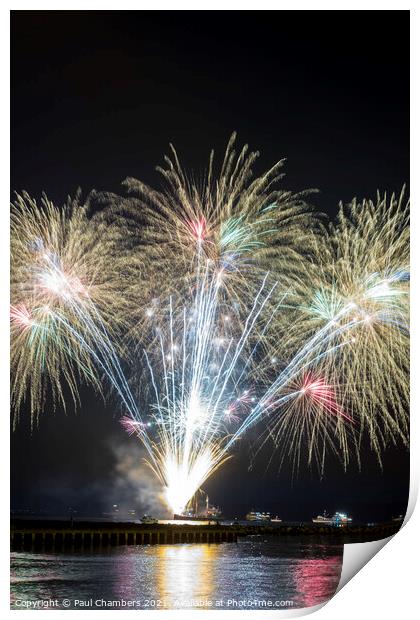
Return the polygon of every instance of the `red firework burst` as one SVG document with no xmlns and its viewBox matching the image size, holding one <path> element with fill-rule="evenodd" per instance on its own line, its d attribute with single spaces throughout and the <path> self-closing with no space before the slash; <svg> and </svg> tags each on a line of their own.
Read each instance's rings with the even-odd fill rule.
<svg viewBox="0 0 420 620">
<path fill-rule="evenodd" d="M 306 373 L 303 378 L 299 392 L 303 397 L 311 399 L 313 404 L 333 415 L 344 418 L 351 422 L 353 422 L 352 418 L 346 414 L 340 405 L 337 403 L 335 390 L 333 386 L 327 383 L 324 377 L 319 377 L 315 376 L 310 373 Z"/>
</svg>

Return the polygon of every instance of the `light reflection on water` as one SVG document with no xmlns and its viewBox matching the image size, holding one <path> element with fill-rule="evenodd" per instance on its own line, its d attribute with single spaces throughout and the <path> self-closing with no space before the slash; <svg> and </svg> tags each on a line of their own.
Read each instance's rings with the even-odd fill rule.
<svg viewBox="0 0 420 620">
<path fill-rule="evenodd" d="M 272 539 L 267 541 L 242 541 L 237 544 L 189 544 L 116 547 L 89 553 L 40 553 L 12 552 L 12 580 L 11 593 L 12 607 L 16 609 L 16 601 L 26 600 L 69 599 L 75 608 L 74 600 L 93 601 L 91 609 L 105 608 L 103 604 L 95 605 L 95 600 L 136 601 L 131 608 L 216 608 L 216 600 L 224 600 L 219 609 L 239 608 L 228 604 L 228 600 L 245 601 L 240 608 L 253 610 L 256 601 L 270 601 L 279 606 L 275 601 L 290 601 L 289 608 L 313 606 L 328 599 L 334 594 L 340 578 L 343 546 L 313 542 L 281 541 Z"/>
</svg>

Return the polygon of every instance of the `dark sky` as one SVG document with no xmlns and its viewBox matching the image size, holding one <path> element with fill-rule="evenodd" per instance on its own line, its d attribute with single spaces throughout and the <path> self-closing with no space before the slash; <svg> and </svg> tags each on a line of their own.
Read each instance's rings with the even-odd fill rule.
<svg viewBox="0 0 420 620">
<path fill-rule="evenodd" d="M 260 170 L 287 156 L 285 187 L 295 190 L 316 186 L 321 192 L 312 201 L 323 210 L 334 216 L 339 200 L 374 195 L 377 190 L 399 191 L 409 175 L 409 13 L 392 11 L 290 12 L 12 12 L 11 21 L 11 191 L 24 189 L 38 197 L 43 190 L 58 204 L 78 188 L 119 191 L 121 180 L 131 175 L 156 185 L 160 180 L 153 167 L 160 162 L 169 142 L 174 143 L 186 166 L 198 170 L 205 166 L 211 147 L 222 153 L 230 133 L 236 129 L 240 140 L 261 151 Z M 82 406 L 77 414 L 47 413 L 31 435 L 27 415 L 11 438 L 12 507 L 64 511 L 70 506 L 93 512 L 116 502 L 134 503 L 137 480 L 124 480 L 125 454 L 137 459 L 137 446 L 120 429 L 115 402 L 106 407 L 88 389 L 82 389 Z M 292 485 L 288 468 L 278 474 L 275 466 L 267 471 L 260 459 L 249 473 L 246 443 L 235 458 L 207 484 L 213 500 L 223 505 L 227 514 L 241 514 L 253 506 L 278 512 L 286 518 L 305 519 L 322 510 L 348 509 L 357 520 L 385 519 L 404 510 L 408 486 L 408 455 L 397 448 L 386 455 L 383 471 L 368 457 L 361 474 L 354 465 L 344 477 L 337 463 L 330 463 L 323 480 L 307 471 Z M 148 480 L 141 484 L 140 509 L 150 505 Z"/>
</svg>

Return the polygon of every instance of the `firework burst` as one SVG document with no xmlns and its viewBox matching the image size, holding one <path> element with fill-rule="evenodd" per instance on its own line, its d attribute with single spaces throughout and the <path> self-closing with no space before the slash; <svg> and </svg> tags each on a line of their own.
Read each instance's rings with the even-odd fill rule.
<svg viewBox="0 0 420 620">
<path fill-rule="evenodd" d="M 258 158 L 258 152 L 250 152 L 247 145 L 235 152 L 236 134 L 232 134 L 219 170 L 211 153 L 207 170 L 201 177 L 190 176 L 184 171 L 175 149 L 171 146 L 171 157 L 165 157 L 166 167 L 157 167 L 164 180 L 164 187 L 160 192 L 131 177 L 125 181 L 130 197 L 105 196 L 109 215 L 130 232 L 134 252 L 148 259 L 143 261 L 142 280 L 142 297 L 135 327 L 132 331 L 133 341 L 143 343 L 143 335 L 148 332 L 151 316 L 155 322 L 161 311 L 161 306 L 171 295 L 174 303 L 184 305 L 198 287 L 197 272 L 205 264 L 217 275 L 221 283 L 220 302 L 220 316 L 229 315 L 232 321 L 241 323 L 265 275 L 277 264 L 276 281 L 281 283 L 280 294 L 289 287 L 292 274 L 305 275 L 305 266 L 299 248 L 306 245 L 310 230 L 319 229 L 319 221 L 305 200 L 310 191 L 295 193 L 278 189 L 278 185 L 283 176 L 284 159 L 278 162 L 260 176 L 254 176 L 252 169 Z"/>
<path fill-rule="evenodd" d="M 323 230 L 304 200 L 305 195 L 276 190 L 283 162 L 279 162 L 258 178 L 251 175 L 257 156 L 245 147 L 235 154 L 233 134 L 217 174 L 212 153 L 206 174 L 198 181 L 186 176 L 175 150 L 160 170 L 167 186 L 159 192 L 131 178 L 126 181 L 131 197 L 101 196 L 104 209 L 91 214 L 90 203 L 81 204 L 77 198 L 58 210 L 45 196 L 40 206 L 26 194 L 17 197 L 12 210 L 12 401 L 16 415 L 28 394 L 33 417 L 39 415 L 48 393 L 65 407 L 65 385 L 76 402 L 80 380 L 87 380 L 102 392 L 104 376 L 119 396 L 125 413 L 121 423 L 129 434 L 137 436 L 147 449 L 149 464 L 164 488 L 167 502 L 174 512 L 181 512 L 208 477 L 230 457 L 233 448 L 252 426 L 261 423 L 266 429 L 260 448 L 270 436 L 282 457 L 291 461 L 295 472 L 304 461 L 323 470 L 327 453 L 332 452 L 347 467 L 352 451 L 358 460 L 361 442 L 366 433 L 379 460 L 389 442 L 408 441 L 408 288 L 409 284 L 408 207 L 402 195 L 342 206 L 336 222 Z M 135 373 L 130 386 L 120 364 L 128 349 Z"/>
<path fill-rule="evenodd" d="M 308 265 L 309 279 L 300 287 L 294 288 L 295 306 L 289 333 L 288 347 L 298 350 L 303 339 L 308 339 L 322 328 L 327 328 L 336 347 L 319 361 L 319 369 L 334 384 L 344 382 L 346 407 L 359 422 L 360 438 L 366 432 L 379 459 L 382 451 L 390 441 L 408 441 L 409 354 L 409 249 L 408 205 L 402 191 L 401 196 L 378 196 L 376 202 L 366 200 L 359 204 L 355 199 L 349 206 L 341 206 L 337 221 L 332 224 L 324 237 L 316 237 L 311 247 L 313 264 Z"/>
<path fill-rule="evenodd" d="M 124 258 L 119 252 L 118 231 L 107 226 L 100 216 L 91 216 L 88 204 L 80 204 L 80 196 L 68 201 L 62 208 L 57 208 L 45 195 L 39 205 L 28 194 L 19 195 L 12 206 L 11 223 L 11 340 L 12 402 L 16 416 L 25 398 L 29 397 L 32 417 L 36 418 L 42 409 L 49 389 L 54 403 L 60 402 L 65 408 L 66 401 L 62 386 L 66 384 L 74 401 L 78 401 L 78 382 L 86 379 L 101 391 L 101 384 L 93 353 L 104 334 L 118 342 L 116 334 L 124 325 L 124 311 L 128 297 L 121 298 L 119 291 L 124 280 L 123 271 Z"/>
<path fill-rule="evenodd" d="M 354 434 L 355 422 L 340 403 L 341 397 L 339 386 L 330 385 L 324 377 L 311 370 L 302 372 L 281 388 L 281 392 L 284 404 L 278 414 L 268 419 L 268 436 L 274 441 L 280 456 L 280 465 L 286 459 L 291 463 L 293 473 L 297 473 L 302 464 L 315 464 L 320 473 L 324 471 L 325 458 L 328 452 L 333 453 L 336 458 L 342 462 L 344 469 L 348 465 L 350 454 L 350 444 L 354 444 Z"/>
</svg>

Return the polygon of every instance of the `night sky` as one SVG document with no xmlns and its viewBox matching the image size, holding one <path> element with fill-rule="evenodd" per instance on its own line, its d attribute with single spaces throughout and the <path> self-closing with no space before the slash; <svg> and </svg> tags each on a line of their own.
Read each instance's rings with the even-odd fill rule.
<svg viewBox="0 0 420 620">
<path fill-rule="evenodd" d="M 319 188 L 312 204 L 334 217 L 339 200 L 375 196 L 376 190 L 399 191 L 409 176 L 409 12 L 401 12 L 103 12 L 12 12 L 11 19 L 11 191 L 26 190 L 37 198 L 44 190 L 58 205 L 80 186 L 86 194 L 92 189 L 122 192 L 122 180 L 131 175 L 156 186 L 160 180 L 154 169 L 173 142 L 187 168 L 201 170 L 206 164 L 211 147 L 221 154 L 233 129 L 241 141 L 262 152 L 256 173 L 286 156 L 284 188 L 290 189 Z M 23 410 L 20 423 L 11 438 L 11 508 L 39 510 L 64 514 L 71 507 L 85 513 L 99 513 L 115 503 L 144 510 L 157 510 L 150 474 L 138 469 L 142 452 L 135 439 L 127 437 L 117 421 L 120 412 L 115 398 L 106 404 L 88 388 L 81 387 L 82 406 L 76 411 L 45 411 L 39 426 L 31 432 L 28 413 Z M 389 451 L 384 457 L 383 472 L 368 453 L 363 459 L 362 473 L 354 463 L 344 476 L 340 464 L 331 459 L 321 481 L 316 471 L 303 471 L 294 482 L 286 465 L 279 474 L 275 459 L 269 468 L 260 456 L 249 471 L 250 435 L 232 458 L 205 486 L 213 502 L 221 505 L 228 516 L 241 516 L 251 508 L 270 510 L 286 519 L 306 520 L 323 510 L 348 510 L 357 522 L 391 518 L 405 510 L 408 490 L 408 455 L 400 446 Z"/>
</svg>

